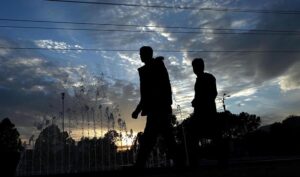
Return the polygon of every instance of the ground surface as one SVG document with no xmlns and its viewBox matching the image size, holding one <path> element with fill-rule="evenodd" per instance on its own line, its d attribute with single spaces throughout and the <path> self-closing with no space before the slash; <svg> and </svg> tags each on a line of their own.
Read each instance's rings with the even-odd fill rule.
<svg viewBox="0 0 300 177">
<path fill-rule="evenodd" d="M 136 170 L 129 168 L 113 171 L 106 171 L 90 173 L 71 174 L 65 175 L 54 175 L 57 177 L 77 177 L 81 176 L 86 177 L 123 177 L 128 176 L 132 177 L 136 176 L 147 177 L 208 177 L 255 177 L 261 176 L 268 177 L 300 177 L 300 158 L 296 157 L 283 157 L 279 158 L 278 158 L 250 159 L 231 159 L 227 167 L 218 167 L 214 161 L 205 161 L 197 168 L 192 169 L 190 168 L 174 169 L 176 168 L 160 168 L 140 170 Z"/>
</svg>

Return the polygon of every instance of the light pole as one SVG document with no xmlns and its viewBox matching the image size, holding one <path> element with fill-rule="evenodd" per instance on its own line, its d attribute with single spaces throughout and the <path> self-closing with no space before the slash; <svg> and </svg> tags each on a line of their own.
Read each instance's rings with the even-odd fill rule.
<svg viewBox="0 0 300 177">
<path fill-rule="evenodd" d="M 65 93 L 63 92 L 61 93 L 62 105 L 62 132 L 64 132 L 64 101 Z"/>
<path fill-rule="evenodd" d="M 230 97 L 230 95 L 228 95 L 225 93 L 224 92 L 222 99 L 222 103 L 224 111 L 225 112 L 226 112 L 226 108 L 225 101 L 226 98 Z"/>
<path fill-rule="evenodd" d="M 64 132 L 64 101 L 65 93 L 63 92 L 61 93 L 62 105 L 62 141 L 63 145 L 62 154 L 62 173 L 64 170 L 64 163 L 65 165 L 64 161 L 65 157 L 64 159 L 65 151 L 65 145 L 66 141 L 65 143 Z"/>
</svg>

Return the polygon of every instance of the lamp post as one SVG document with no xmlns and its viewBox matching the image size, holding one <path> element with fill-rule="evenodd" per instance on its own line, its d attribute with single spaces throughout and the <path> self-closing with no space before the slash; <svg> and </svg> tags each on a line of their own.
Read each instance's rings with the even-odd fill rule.
<svg viewBox="0 0 300 177">
<path fill-rule="evenodd" d="M 61 93 L 62 105 L 62 132 L 64 132 L 64 101 L 65 93 L 63 92 Z"/>
<path fill-rule="evenodd" d="M 65 93 L 63 92 L 61 93 L 62 105 L 62 140 L 63 144 L 62 157 L 62 173 L 64 170 L 64 163 L 65 165 L 64 161 L 65 157 L 64 159 L 65 151 L 65 145 L 66 141 L 65 143 L 64 132 L 64 103 Z"/>
<path fill-rule="evenodd" d="M 228 111 L 226 110 L 225 99 L 231 96 L 229 95 L 225 93 L 224 92 L 222 99 L 222 104 L 224 112 Z"/>
</svg>

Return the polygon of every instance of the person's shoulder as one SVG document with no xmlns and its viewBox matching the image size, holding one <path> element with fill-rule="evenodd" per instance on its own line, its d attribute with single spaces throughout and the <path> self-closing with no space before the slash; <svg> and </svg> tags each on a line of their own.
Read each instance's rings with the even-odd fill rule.
<svg viewBox="0 0 300 177">
<path fill-rule="evenodd" d="M 155 61 L 162 62 L 163 62 L 164 58 L 163 56 L 159 56 L 155 58 Z"/>
<path fill-rule="evenodd" d="M 164 57 L 160 56 L 158 57 L 156 57 L 153 61 L 155 67 L 159 67 L 160 69 L 160 67 L 164 68 L 165 66 L 164 61 Z"/>
<path fill-rule="evenodd" d="M 204 75 L 205 78 L 212 80 L 216 80 L 216 79 L 213 74 L 205 72 Z"/>
<path fill-rule="evenodd" d="M 137 69 L 138 71 L 142 71 L 145 70 L 146 66 L 147 65 L 144 65 L 142 66 Z"/>
<path fill-rule="evenodd" d="M 154 63 L 157 64 L 164 64 L 163 59 L 164 61 L 164 57 L 160 56 L 158 58 L 157 56 L 154 60 Z"/>
</svg>

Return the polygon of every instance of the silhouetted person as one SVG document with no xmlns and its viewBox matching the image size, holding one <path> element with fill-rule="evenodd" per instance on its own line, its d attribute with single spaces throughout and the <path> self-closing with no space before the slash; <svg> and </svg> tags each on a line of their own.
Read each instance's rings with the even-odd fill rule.
<svg viewBox="0 0 300 177">
<path fill-rule="evenodd" d="M 215 115 L 216 113 L 216 107 L 215 100 L 217 96 L 216 80 L 214 76 L 212 74 L 204 72 L 205 65 L 203 59 L 199 58 L 197 58 L 192 61 L 193 70 L 197 77 L 194 89 L 195 90 L 195 94 L 194 98 L 192 102 L 192 106 L 194 107 L 194 114 L 197 116 L 202 116 L 201 120 L 202 119 L 208 119 L 210 115 Z"/>
<path fill-rule="evenodd" d="M 143 135 L 141 138 L 139 151 L 138 152 L 135 166 L 140 168 L 144 167 L 149 156 L 153 148 L 156 143 L 158 136 L 162 136 L 167 146 L 167 152 L 170 156 L 176 163 L 175 152 L 176 144 L 175 139 L 173 133 L 173 129 L 171 121 L 172 109 L 171 107 L 172 103 L 172 95 L 170 82 L 168 73 L 163 61 L 163 57 L 159 57 L 153 60 L 153 51 L 151 47 L 147 46 L 140 47 L 140 56 L 141 60 L 145 65 L 139 68 L 138 70 L 140 78 L 140 101 L 136 109 L 132 114 L 132 118 L 137 118 L 140 112 L 142 116 L 147 116 L 147 120 Z"/>
<path fill-rule="evenodd" d="M 194 167 L 197 166 L 199 155 L 199 141 L 203 138 L 212 139 L 216 137 L 216 112 L 217 114 L 215 101 L 217 94 L 216 81 L 215 77 L 211 74 L 204 72 L 204 62 L 202 58 L 197 58 L 192 61 L 193 70 L 197 77 L 196 82 L 194 87 L 195 93 L 194 99 L 192 101 L 192 105 L 194 108 L 194 112 L 189 121 L 188 127 L 186 127 L 188 136 L 187 137 L 188 148 L 189 160 L 190 165 Z"/>
</svg>

